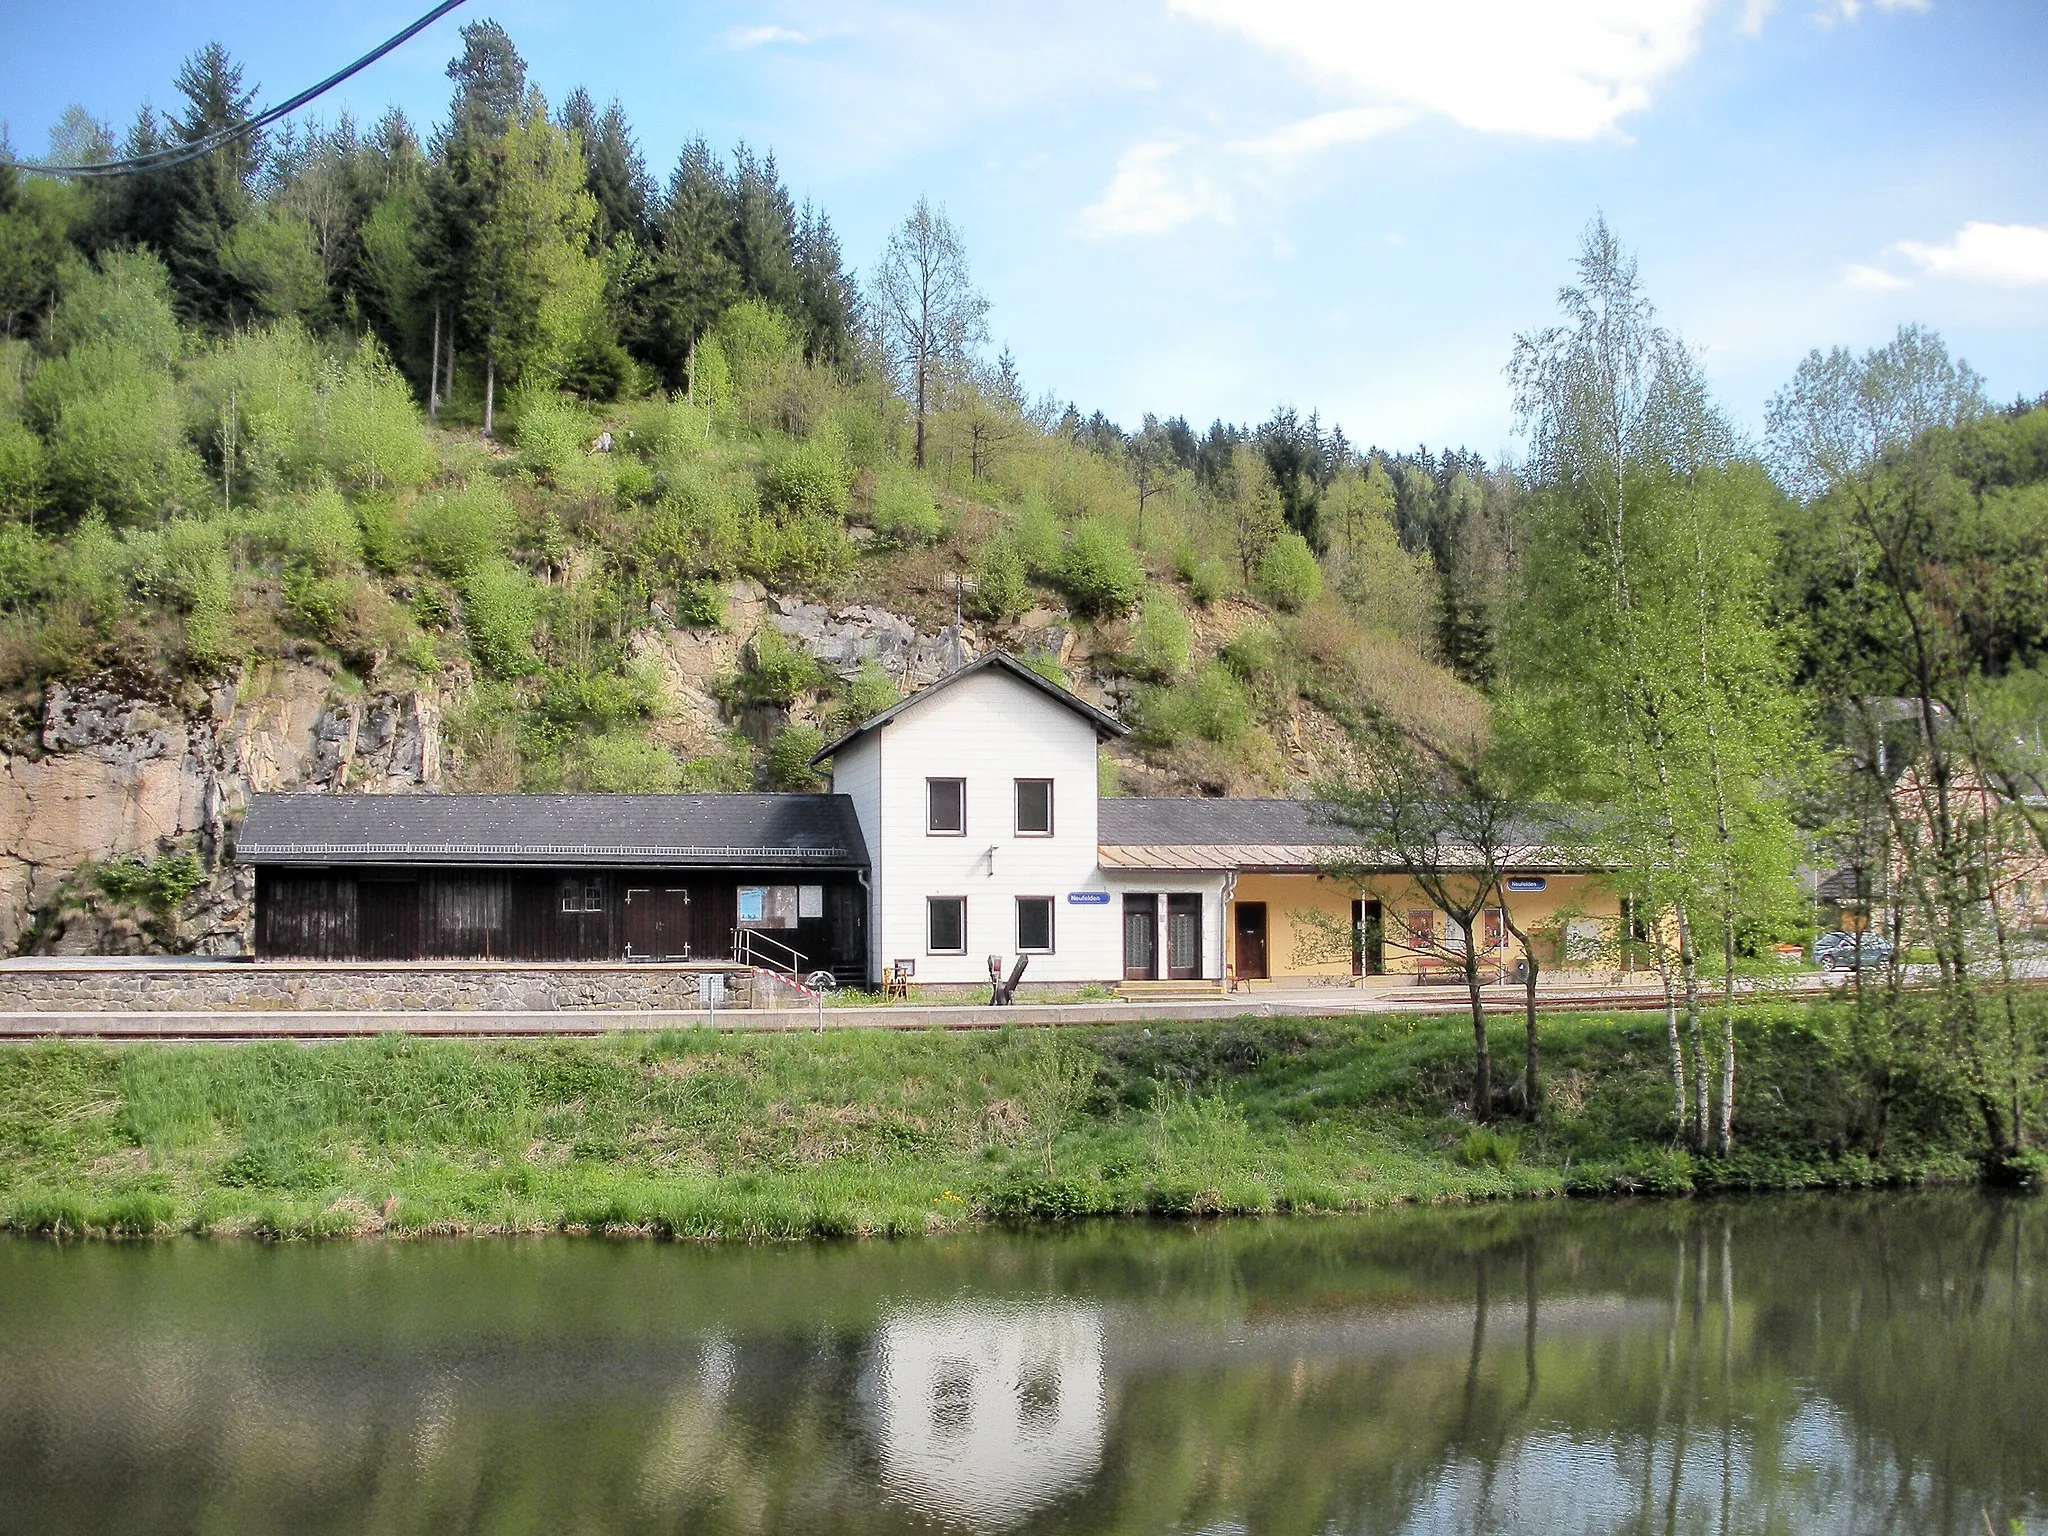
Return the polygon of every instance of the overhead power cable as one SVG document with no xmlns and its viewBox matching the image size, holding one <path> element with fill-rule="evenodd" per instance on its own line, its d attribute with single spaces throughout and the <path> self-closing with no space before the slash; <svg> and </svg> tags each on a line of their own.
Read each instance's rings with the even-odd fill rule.
<svg viewBox="0 0 2048 1536">
<path fill-rule="evenodd" d="M 197 140 L 126 159 L 79 165 L 51 165 L 16 159 L 0 161 L 22 172 L 84 178 L 139 174 L 169 168 L 203 156 L 251 134 L 301 108 L 381 58 L 463 4 L 465 0 L 445 0 L 372 51 L 312 87 L 244 121 L 206 135 Z"/>
</svg>

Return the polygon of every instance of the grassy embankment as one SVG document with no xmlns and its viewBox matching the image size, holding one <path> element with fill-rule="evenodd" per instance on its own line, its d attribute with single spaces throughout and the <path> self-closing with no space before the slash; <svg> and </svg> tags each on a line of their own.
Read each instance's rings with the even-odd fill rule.
<svg viewBox="0 0 2048 1536">
<path fill-rule="evenodd" d="M 176 1231 L 294 1235 L 581 1229 L 750 1238 L 931 1232 L 989 1218 L 1344 1210 L 1401 1202 L 1703 1187 L 1782 1187 L 1974 1178 L 1968 1112 L 1931 1091 L 1893 1104 L 1882 1156 L 1861 1153 L 1840 1009 L 1776 1003 L 1743 1013 L 1742 1152 L 1730 1163 L 1699 1161 L 1672 1149 L 1661 1017 L 1559 1016 L 1546 1029 L 1550 1102 L 1541 1123 L 1475 1131 L 1457 1109 L 1469 1077 L 1464 1021 L 1405 1017 L 987 1033 L 732 1035 L 707 1030 L 591 1041 L 461 1042 L 394 1038 L 331 1045 L 113 1046 L 47 1042 L 0 1051 L 0 1219 L 18 1231 L 124 1234 Z M 1520 1034 L 1504 1024 L 1496 1033 L 1497 1061 L 1515 1060 Z"/>
</svg>

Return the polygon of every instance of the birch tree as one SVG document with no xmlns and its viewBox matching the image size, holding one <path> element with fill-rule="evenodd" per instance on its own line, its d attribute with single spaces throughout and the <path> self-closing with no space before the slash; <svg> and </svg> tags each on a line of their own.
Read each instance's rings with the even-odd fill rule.
<svg viewBox="0 0 2048 1536">
<path fill-rule="evenodd" d="M 927 466 L 927 420 L 941 402 L 947 383 L 963 374 L 975 349 L 987 343 L 987 300 L 973 284 L 963 241 L 945 213 L 920 197 L 912 212 L 890 238 L 872 280 L 870 304 L 880 342 L 898 383 L 911 405 L 914 424 L 914 459 L 918 469 Z"/>
<path fill-rule="evenodd" d="M 1535 482 L 1517 662 L 1524 683 L 1554 699 L 1553 718 L 1580 737 L 1571 787 L 1600 806 L 1609 852 L 1653 918 L 1651 942 L 1664 980 L 1678 1132 L 1696 1147 L 1732 1149 L 1735 1040 L 1731 1012 L 1737 930 L 1746 912 L 1774 904 L 1789 887 L 1794 848 L 1783 790 L 1801 728 L 1764 608 L 1770 551 L 1767 485 L 1736 466 L 1737 444 L 1679 339 L 1658 324 L 1630 257 L 1602 220 L 1591 227 L 1577 263 L 1579 280 L 1559 293 L 1565 323 L 1518 339 L 1510 370 Z M 1711 922 L 1722 955 L 1723 1030 L 1711 1049 L 1704 1030 L 1698 927 Z M 1717 1076 L 1722 1102 L 1717 1138 L 1713 1101 Z"/>
</svg>

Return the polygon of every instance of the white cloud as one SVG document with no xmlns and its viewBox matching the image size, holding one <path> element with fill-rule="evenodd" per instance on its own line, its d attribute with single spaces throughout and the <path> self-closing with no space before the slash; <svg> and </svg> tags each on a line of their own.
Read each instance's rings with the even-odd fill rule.
<svg viewBox="0 0 2048 1536">
<path fill-rule="evenodd" d="M 1976 221 L 1965 223 L 1947 244 L 1930 245 L 1914 241 L 1899 241 L 1896 250 L 1930 274 L 2009 287 L 2048 285 L 2048 228 L 2019 224 L 1998 224 Z"/>
<path fill-rule="evenodd" d="M 1260 137 L 1233 141 L 1227 146 L 1235 151 L 1279 159 L 1292 159 L 1337 145 L 1361 142 L 1398 130 L 1415 120 L 1415 112 L 1400 107 L 1360 107 L 1327 112 L 1292 124 Z"/>
<path fill-rule="evenodd" d="M 1882 11 L 1901 11 L 1924 12 L 1930 9 L 1930 0 L 1819 0 L 1816 10 L 1817 17 L 1824 25 L 1839 21 L 1854 22 L 1867 7 Z"/>
<path fill-rule="evenodd" d="M 1229 198 L 1199 171 L 1189 171 L 1178 163 L 1186 144 L 1173 140 L 1155 140 L 1134 145 L 1120 156 L 1114 175 L 1100 199 L 1082 212 L 1077 223 L 1081 234 L 1096 238 L 1164 234 L 1204 216 L 1228 223 L 1233 212 Z"/>
<path fill-rule="evenodd" d="M 1235 32 L 1293 61 L 1360 105 L 1437 114 L 1473 131 L 1585 141 L 1615 130 L 1620 118 L 1648 107 L 1653 87 L 1694 55 L 1712 0 L 1285 0 L 1169 0 L 1169 9 Z"/>
<path fill-rule="evenodd" d="M 1761 36 L 1766 19 L 1775 5 L 1775 0 L 1744 0 L 1743 9 L 1738 22 L 1738 32 L 1749 37 Z"/>
<path fill-rule="evenodd" d="M 727 47 L 736 50 L 746 50 L 775 45 L 803 45 L 812 40 L 808 35 L 786 27 L 775 25 L 757 25 L 748 27 L 732 27 L 722 34 L 722 40 Z"/>
<path fill-rule="evenodd" d="M 1842 280 L 1845 287 L 1853 290 L 1874 292 L 1893 291 L 1911 286 L 1908 280 L 1880 268 L 1864 264 L 1852 264 L 1845 269 Z"/>
</svg>

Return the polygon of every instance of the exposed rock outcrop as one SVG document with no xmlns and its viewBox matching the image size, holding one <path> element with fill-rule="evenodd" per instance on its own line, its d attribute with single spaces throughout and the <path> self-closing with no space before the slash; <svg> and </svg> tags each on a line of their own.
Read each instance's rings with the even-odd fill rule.
<svg viewBox="0 0 2048 1536">
<path fill-rule="evenodd" d="M 295 663 L 246 674 L 185 701 L 135 696 L 109 684 L 49 685 L 34 750 L 0 755 L 0 952 L 14 951 L 40 912 L 46 917 L 38 945 L 62 953 L 125 953 L 159 948 L 169 938 L 180 948 L 227 955 L 246 949 L 251 885 L 227 858 L 233 826 L 252 792 L 303 789 L 403 792 L 437 788 L 442 775 L 439 703 L 427 693 L 343 695 L 325 671 Z M 175 934 L 151 933 L 129 915 L 105 912 L 92 902 L 60 900 L 81 865 L 128 857 L 148 859 L 181 845 L 195 850 L 210 873 L 209 883 L 184 905 Z"/>
<path fill-rule="evenodd" d="M 835 610 L 793 596 L 779 595 L 771 599 L 770 624 L 839 676 L 851 677 L 864 662 L 871 662 L 908 692 L 924 687 L 980 654 L 983 645 L 971 625 L 952 624 L 932 634 L 921 634 L 911 619 L 886 609 L 863 604 Z"/>
</svg>

